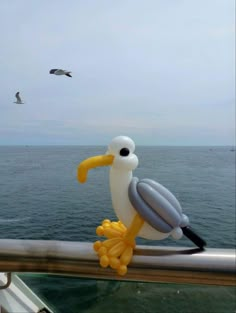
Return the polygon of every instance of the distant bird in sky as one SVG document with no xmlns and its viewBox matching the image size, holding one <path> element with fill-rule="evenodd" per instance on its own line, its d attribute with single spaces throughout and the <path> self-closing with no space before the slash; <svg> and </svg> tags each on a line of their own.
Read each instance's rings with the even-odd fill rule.
<svg viewBox="0 0 236 313">
<path fill-rule="evenodd" d="M 65 75 L 69 77 L 73 77 L 71 75 L 71 72 L 69 71 L 64 70 L 60 69 L 52 69 L 48 72 L 51 74 L 60 75 Z"/>
<path fill-rule="evenodd" d="M 20 92 L 17 92 L 15 95 L 16 99 L 18 100 L 13 103 L 22 104 L 24 103 L 21 98 L 20 96 Z"/>
</svg>

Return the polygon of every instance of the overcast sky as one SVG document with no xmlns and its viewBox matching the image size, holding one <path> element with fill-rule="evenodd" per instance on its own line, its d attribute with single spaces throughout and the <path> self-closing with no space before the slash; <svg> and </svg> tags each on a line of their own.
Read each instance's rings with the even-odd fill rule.
<svg viewBox="0 0 236 313">
<path fill-rule="evenodd" d="M 0 83 L 0 144 L 107 144 L 115 135 L 127 135 L 133 138 L 137 144 L 166 145 L 233 145 L 235 140 L 235 103 L 234 80 L 235 61 L 234 57 L 235 1 L 231 0 L 99 0 L 95 1 L 87 0 L 0 0 L 0 32 L 1 43 L 0 64 L 1 68 Z M 49 75 L 50 68 L 60 68 L 72 71 L 72 77 Z M 14 104 L 16 91 L 20 91 L 25 104 Z"/>
</svg>

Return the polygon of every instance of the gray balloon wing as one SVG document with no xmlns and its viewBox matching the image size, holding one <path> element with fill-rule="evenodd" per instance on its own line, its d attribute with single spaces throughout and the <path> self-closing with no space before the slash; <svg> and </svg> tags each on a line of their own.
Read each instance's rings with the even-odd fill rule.
<svg viewBox="0 0 236 313">
<path fill-rule="evenodd" d="M 135 209 L 142 217 L 142 218 L 154 228 L 161 232 L 166 233 L 171 232 L 175 228 L 183 224 L 187 224 L 188 220 L 186 216 L 182 214 L 182 210 L 180 205 L 178 201 L 175 197 L 170 191 L 160 184 L 152 180 L 148 179 L 144 179 L 140 181 L 136 178 L 133 178 L 129 186 L 129 199 L 131 203 Z"/>
<path fill-rule="evenodd" d="M 179 202 L 173 194 L 165 187 L 159 183 L 151 179 L 142 179 L 141 182 L 145 182 L 146 183 L 152 187 L 164 197 L 179 211 L 180 214 L 182 211 L 182 210 L 181 206 Z"/>
</svg>

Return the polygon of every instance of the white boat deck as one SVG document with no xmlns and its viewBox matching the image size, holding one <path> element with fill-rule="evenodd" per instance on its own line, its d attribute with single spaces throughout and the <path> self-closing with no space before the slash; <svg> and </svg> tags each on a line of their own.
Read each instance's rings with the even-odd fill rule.
<svg viewBox="0 0 236 313">
<path fill-rule="evenodd" d="M 8 287 L 4 289 L 0 289 L 0 313 L 13 313 L 11 312 L 18 313 L 52 313 L 52 312 L 41 299 L 32 292 L 17 275 L 13 274 L 11 276 L 11 282 Z M 5 285 L 6 285 L 7 281 L 7 274 L 3 273 L 0 273 L 0 288 Z"/>
</svg>

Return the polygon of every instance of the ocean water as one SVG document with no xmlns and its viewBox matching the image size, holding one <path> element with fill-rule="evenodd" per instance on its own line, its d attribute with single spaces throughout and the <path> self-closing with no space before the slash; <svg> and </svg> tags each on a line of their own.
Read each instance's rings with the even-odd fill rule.
<svg viewBox="0 0 236 313">
<path fill-rule="evenodd" d="M 89 178 L 86 184 L 80 185 L 76 179 L 77 166 L 85 158 L 106 152 L 106 147 L 97 146 L 15 146 L 7 147 L 1 146 L 0 151 L 0 238 L 35 239 L 85 241 L 97 241 L 95 233 L 98 222 L 106 218 L 116 220 L 111 203 L 108 178 L 109 168 L 105 167 L 97 168 L 89 172 Z M 155 179 L 173 192 L 180 202 L 184 212 L 190 219 L 191 225 L 207 242 L 208 247 L 217 248 L 235 248 L 235 153 L 228 147 L 136 147 L 136 154 L 139 159 L 139 165 L 133 176 Z M 192 286 L 161 284 L 152 284 L 121 282 L 110 282 L 60 277 L 23 275 L 22 278 L 58 312 L 170 312 L 235 312 L 235 297 L 232 288 Z M 187 239 L 183 238 L 178 241 L 170 239 L 159 241 L 138 240 L 139 244 L 193 246 Z"/>
</svg>

